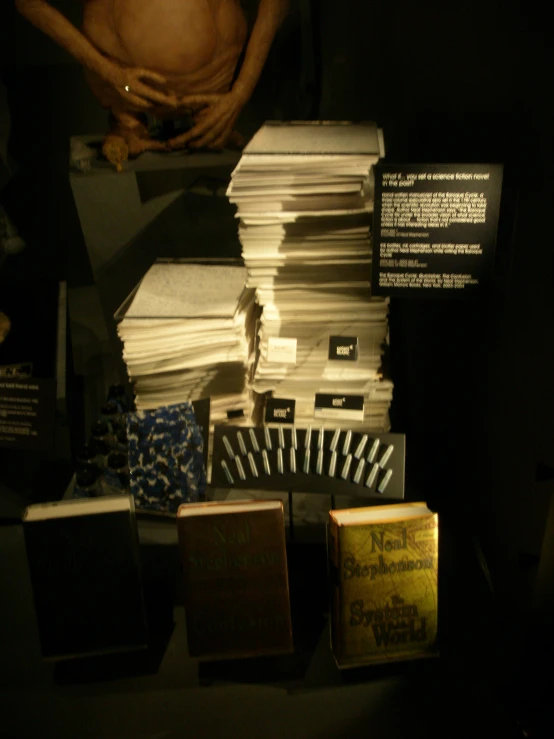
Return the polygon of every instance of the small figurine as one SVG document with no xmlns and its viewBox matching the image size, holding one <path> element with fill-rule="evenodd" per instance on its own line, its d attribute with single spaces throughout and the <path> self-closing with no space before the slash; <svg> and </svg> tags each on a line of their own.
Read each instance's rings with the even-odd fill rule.
<svg viewBox="0 0 554 739">
<path fill-rule="evenodd" d="M 0 262 L 2 261 L 2 257 L 7 255 L 20 253 L 25 247 L 25 243 L 19 234 L 16 228 L 0 203 Z"/>
<path fill-rule="evenodd" d="M 10 133 L 10 115 L 6 89 L 0 79 L 0 192 L 13 176 L 16 165 L 10 159 L 8 151 L 8 144 Z M 25 244 L 0 201 L 0 267 L 6 255 L 20 253 L 24 249 Z"/>
<path fill-rule="evenodd" d="M 103 155 L 120 169 L 122 161 L 148 150 L 167 150 L 191 148 L 221 149 L 227 144 L 240 146 L 241 138 L 233 129 L 234 123 L 256 86 L 275 35 L 287 11 L 289 0 L 259 0 L 256 20 L 247 44 L 247 24 L 240 0 L 84 0 L 83 31 L 78 30 L 66 17 L 45 0 L 15 0 L 19 12 L 84 65 L 90 86 L 102 105 L 110 110 L 112 126 L 103 144 Z M 192 117 L 192 128 L 164 142 L 150 138 L 145 113 L 162 120 Z M 244 50 L 244 56 L 237 74 L 237 65 Z"/>
<path fill-rule="evenodd" d="M 0 311 L 0 345 L 4 342 L 8 335 L 11 328 L 11 324 L 10 320 L 6 314 Z"/>
<path fill-rule="evenodd" d="M 72 139 L 70 146 L 70 167 L 71 167 L 85 173 L 90 171 L 92 162 L 96 154 L 95 150 L 87 145 L 83 142 L 77 139 Z"/>
</svg>

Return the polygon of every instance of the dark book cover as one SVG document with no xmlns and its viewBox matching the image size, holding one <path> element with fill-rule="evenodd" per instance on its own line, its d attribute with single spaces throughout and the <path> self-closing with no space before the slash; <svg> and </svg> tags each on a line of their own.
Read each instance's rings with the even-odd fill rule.
<svg viewBox="0 0 554 739">
<path fill-rule="evenodd" d="M 59 659 L 141 648 L 146 647 L 147 629 L 141 581 L 138 538 L 133 501 L 129 496 L 65 501 L 29 506 L 24 514 L 23 523 L 28 563 L 42 652 L 45 658 Z"/>
<path fill-rule="evenodd" d="M 293 652 L 283 508 L 281 501 L 234 501 L 181 506 L 177 518 L 179 541 L 184 573 L 184 591 L 189 655 L 204 660 L 284 654 Z"/>
</svg>

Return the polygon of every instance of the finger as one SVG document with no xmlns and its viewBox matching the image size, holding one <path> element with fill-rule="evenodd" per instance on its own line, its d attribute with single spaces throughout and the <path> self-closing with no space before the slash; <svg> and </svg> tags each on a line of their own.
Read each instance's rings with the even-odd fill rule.
<svg viewBox="0 0 554 739">
<path fill-rule="evenodd" d="M 189 131 L 185 133 L 180 135 L 174 139 L 172 139 L 172 144 L 179 146 L 184 146 L 190 142 L 194 137 L 198 135 L 197 127 L 195 126 Z"/>
<path fill-rule="evenodd" d="M 190 148 L 201 148 L 209 146 L 221 133 L 219 125 L 216 129 L 212 129 L 200 137 L 193 139 L 190 143 Z"/>
<path fill-rule="evenodd" d="M 147 150 L 156 151 L 160 151 L 164 150 L 164 151 L 168 149 L 167 142 L 156 141 L 154 140 L 150 140 L 147 144 Z"/>
<path fill-rule="evenodd" d="M 152 103 L 134 94 L 125 92 L 122 94 L 122 98 L 127 101 L 133 106 L 141 110 L 148 110 L 152 108 Z"/>
<path fill-rule="evenodd" d="M 189 140 L 193 141 L 195 142 L 191 145 L 198 146 L 198 142 L 202 139 L 214 129 L 219 129 L 220 121 L 219 116 L 215 115 L 211 112 L 196 123 L 188 133 Z"/>
<path fill-rule="evenodd" d="M 209 138 L 215 138 L 222 133 L 229 124 L 227 120 L 228 116 L 226 116 L 222 119 L 212 111 L 195 124 L 189 131 L 172 140 L 172 144 L 176 146 L 183 146 L 190 144 L 190 148 L 198 148 L 204 145 L 203 138 L 213 132 L 213 135 Z"/>
<path fill-rule="evenodd" d="M 225 136 L 221 136 L 216 139 L 204 145 L 202 148 L 206 149 L 210 151 L 222 151 L 224 148 Z"/>
<path fill-rule="evenodd" d="M 198 105 L 205 106 L 214 105 L 221 99 L 222 95 L 202 94 L 197 94 L 195 95 L 186 95 L 179 99 L 179 103 L 182 105 L 187 105 L 194 106 Z"/>
<path fill-rule="evenodd" d="M 228 127 L 211 145 L 213 149 L 221 150 L 224 149 L 231 135 L 232 131 Z"/>
<path fill-rule="evenodd" d="M 238 150 L 242 150 L 245 146 L 247 142 L 246 138 L 236 130 L 232 130 L 226 142 L 226 145 L 234 149 Z"/>
<path fill-rule="evenodd" d="M 175 138 L 170 140 L 170 145 L 174 148 L 185 148 L 189 145 L 190 141 L 190 137 L 188 133 L 182 134 Z"/>
<path fill-rule="evenodd" d="M 138 81 L 143 80 L 147 80 L 155 82 L 159 84 L 165 85 L 167 82 L 166 78 L 160 74 L 147 69 L 140 68 L 132 70 L 132 74 L 136 79 Z"/>
<path fill-rule="evenodd" d="M 224 118 L 219 120 L 207 131 L 203 135 L 196 138 L 190 143 L 191 147 L 199 148 L 211 145 L 222 136 L 225 136 L 226 132 L 232 127 L 233 121 L 232 117 L 227 116 Z"/>
<path fill-rule="evenodd" d="M 176 107 L 178 103 L 177 99 L 174 95 L 170 95 L 153 89 L 143 83 L 137 82 L 132 89 L 133 93 L 137 94 L 146 99 L 163 105 L 167 105 L 172 107 Z"/>
<path fill-rule="evenodd" d="M 188 133 L 184 133 L 186 134 L 181 134 L 171 139 L 167 142 L 168 146 L 173 149 L 178 148 L 185 148 L 189 140 Z"/>
</svg>

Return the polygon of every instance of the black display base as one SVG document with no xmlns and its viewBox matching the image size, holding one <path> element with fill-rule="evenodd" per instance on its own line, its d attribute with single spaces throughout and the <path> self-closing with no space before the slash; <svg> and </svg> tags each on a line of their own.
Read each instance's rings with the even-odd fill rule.
<svg viewBox="0 0 554 739">
<path fill-rule="evenodd" d="M 507 623 L 501 632 L 498 625 L 511 614 L 495 614 L 494 603 L 472 547 L 467 525 L 441 519 L 439 594 L 440 658 L 341 671 L 337 668 L 330 649 L 328 629 L 325 546 L 304 526 L 296 526 L 296 541 L 288 544 L 291 599 L 296 652 L 292 660 L 261 659 L 198 664 L 188 654 L 177 543 L 141 543 L 146 598 L 152 606 L 151 622 L 160 624 L 159 640 L 149 653 L 98 658 L 91 663 L 53 666 L 40 658 L 31 591 L 26 570 L 23 536 L 20 526 L 0 527 L 0 547 L 6 567 L 0 567 L 0 586 L 6 603 L 0 640 L 3 668 L 0 678 L 14 711 L 36 730 L 25 735 L 39 735 L 39 722 L 24 712 L 31 696 L 49 737 L 49 710 L 78 722 L 71 730 L 74 737 L 90 719 L 90 736 L 108 736 L 110 731 L 98 729 L 98 721 L 107 727 L 119 721 L 131 722 L 133 735 L 158 732 L 161 720 L 177 735 L 177 725 L 196 737 L 238 736 L 248 739 L 266 735 L 264 727 L 279 721 L 279 736 L 318 737 L 372 735 L 383 737 L 513 737 L 515 725 L 503 692 Z M 510 657 L 517 648 L 514 638 L 510 643 Z M 6 737 L 23 735 L 10 732 L 9 719 Z"/>
<path fill-rule="evenodd" d="M 486 659 L 490 647 L 488 633 L 494 626 L 493 600 L 475 551 L 469 545 L 460 557 L 460 532 L 453 531 L 450 523 L 441 521 L 439 543 L 439 627 L 438 650 L 441 657 L 339 670 L 331 653 L 328 602 L 326 546 L 321 535 L 322 524 L 295 526 L 294 538 L 289 532 L 287 555 L 292 622 L 295 652 L 290 655 L 200 662 L 188 657 L 182 585 L 182 569 L 176 539 L 169 544 L 141 544 L 141 559 L 150 633 L 148 650 L 59 662 L 54 669 L 54 680 L 59 685 L 97 683 L 148 676 L 155 681 L 163 660 L 166 669 L 162 681 L 165 687 L 179 688 L 212 687 L 224 685 L 267 685 L 293 693 L 310 691 L 399 677 L 416 683 L 424 676 L 440 676 L 448 664 L 455 664 L 471 655 L 476 660 Z M 478 613 L 478 618 L 468 619 L 468 612 Z"/>
</svg>

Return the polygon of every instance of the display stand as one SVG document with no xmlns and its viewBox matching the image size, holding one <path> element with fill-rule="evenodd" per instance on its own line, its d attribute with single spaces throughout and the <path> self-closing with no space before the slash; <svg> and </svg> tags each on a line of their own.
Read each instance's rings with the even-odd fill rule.
<svg viewBox="0 0 554 739">
<path fill-rule="evenodd" d="M 217 703 L 219 686 L 249 686 L 258 690 L 268 685 L 280 694 L 304 694 L 364 683 L 375 686 L 394 685 L 408 694 L 424 683 L 426 693 L 432 693 L 445 680 L 450 687 L 458 669 L 476 675 L 476 659 L 482 667 L 494 648 L 494 643 L 484 644 L 490 633 L 491 597 L 473 549 L 466 545 L 467 537 L 460 523 L 444 520 L 441 530 L 441 557 L 439 615 L 441 653 L 445 659 L 404 663 L 345 671 L 338 671 L 330 651 L 327 609 L 327 569 L 324 542 L 313 543 L 313 527 L 298 524 L 294 543 L 290 541 L 287 547 L 296 654 L 291 658 L 221 661 L 202 664 L 188 657 L 177 542 L 157 543 L 141 534 L 141 560 L 152 638 L 147 652 L 75 661 L 56 667 L 52 675 L 42 677 L 59 685 L 89 685 L 88 691 L 106 690 L 139 695 L 148 690 L 186 691 L 181 696 L 202 686 L 209 691 Z M 9 639 L 10 647 L 5 653 L 7 664 L 24 654 L 28 665 L 41 664 L 34 636 L 30 638 L 31 620 L 19 617 L 16 626 L 0 638 L 0 647 Z M 2 542 L 12 564 L 3 574 L 2 586 L 8 587 L 25 573 L 25 556 L 19 528 L 9 527 L 2 531 Z M 31 607 L 31 591 L 24 588 L 13 595 L 12 609 L 15 616 Z M 480 617 L 468 622 L 466 592 L 472 592 L 472 607 Z M 466 555 L 461 561 L 456 555 L 462 545 Z M 174 522 L 168 520 L 165 528 L 174 530 Z"/>
</svg>

